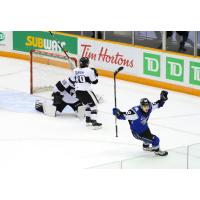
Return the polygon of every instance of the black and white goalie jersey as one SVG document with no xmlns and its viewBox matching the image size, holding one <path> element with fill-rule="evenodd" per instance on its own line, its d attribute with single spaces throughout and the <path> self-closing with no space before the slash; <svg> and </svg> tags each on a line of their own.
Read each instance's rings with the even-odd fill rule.
<svg viewBox="0 0 200 200">
<path fill-rule="evenodd" d="M 63 97 L 62 100 L 66 103 L 72 104 L 78 102 L 76 101 L 80 101 L 76 98 L 75 92 L 75 88 L 73 83 L 69 81 L 69 79 L 67 78 L 65 79 L 57 82 L 53 89 L 53 93 L 59 92 Z"/>
</svg>

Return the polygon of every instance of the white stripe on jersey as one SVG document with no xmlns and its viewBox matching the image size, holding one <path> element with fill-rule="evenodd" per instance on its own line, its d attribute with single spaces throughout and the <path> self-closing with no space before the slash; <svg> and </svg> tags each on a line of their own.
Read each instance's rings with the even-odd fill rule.
<svg viewBox="0 0 200 200">
<path fill-rule="evenodd" d="M 160 107 L 158 105 L 155 101 L 155 103 L 151 103 L 152 107 L 152 110 L 154 110 Z"/>
</svg>

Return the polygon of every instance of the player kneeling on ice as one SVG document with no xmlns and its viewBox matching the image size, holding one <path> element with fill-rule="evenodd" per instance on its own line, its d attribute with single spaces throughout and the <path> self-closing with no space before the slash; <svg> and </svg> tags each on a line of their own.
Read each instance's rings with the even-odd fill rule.
<svg viewBox="0 0 200 200">
<path fill-rule="evenodd" d="M 118 119 L 123 120 L 128 120 L 130 125 L 130 128 L 134 137 L 139 140 L 143 141 L 143 150 L 146 151 L 153 151 L 156 155 L 163 156 L 169 155 L 167 151 L 161 151 L 159 147 L 159 142 L 160 142 L 159 138 L 155 135 L 152 134 L 149 128 L 147 123 L 151 113 L 154 109 L 162 107 L 167 99 L 168 92 L 166 91 L 161 91 L 160 98 L 159 100 L 154 103 L 152 103 L 146 98 L 141 99 L 140 104 L 139 106 L 136 106 L 132 108 L 126 112 L 122 112 L 117 108 L 113 108 L 113 115 L 115 115 Z"/>
<path fill-rule="evenodd" d="M 69 77 L 65 79 L 57 82 L 53 89 L 52 98 L 53 96 L 53 102 L 38 100 L 35 103 L 35 109 L 40 112 L 42 112 L 47 115 L 52 116 L 56 116 L 56 111 L 60 112 L 61 113 L 64 109 L 66 106 L 70 106 L 74 111 L 77 115 L 78 117 L 83 118 L 85 113 L 85 109 L 81 102 L 77 99 L 75 95 L 75 90 L 74 85 L 71 81 L 70 83 Z"/>
</svg>

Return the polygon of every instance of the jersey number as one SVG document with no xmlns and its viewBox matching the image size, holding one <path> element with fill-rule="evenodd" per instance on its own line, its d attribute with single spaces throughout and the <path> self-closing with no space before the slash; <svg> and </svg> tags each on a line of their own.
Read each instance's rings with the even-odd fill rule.
<svg viewBox="0 0 200 200">
<path fill-rule="evenodd" d="M 84 83 L 85 81 L 85 76 L 83 75 L 79 75 L 81 76 L 76 76 L 76 82 L 80 83 Z"/>
</svg>

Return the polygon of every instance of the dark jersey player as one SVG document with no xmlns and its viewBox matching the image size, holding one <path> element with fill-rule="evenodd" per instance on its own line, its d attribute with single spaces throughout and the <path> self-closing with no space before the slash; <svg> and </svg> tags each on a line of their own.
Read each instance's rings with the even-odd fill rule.
<svg viewBox="0 0 200 200">
<path fill-rule="evenodd" d="M 140 104 L 139 106 L 136 106 L 132 108 L 126 112 L 122 112 L 117 108 L 113 108 L 113 115 L 115 115 L 118 119 L 123 120 L 128 120 L 130 125 L 130 127 L 132 134 L 135 138 L 140 140 L 143 141 L 143 150 L 146 151 L 152 151 L 157 155 L 161 156 L 165 156 L 168 155 L 168 151 L 161 151 L 159 145 L 160 141 L 157 135 L 152 134 L 149 128 L 148 124 L 148 120 L 153 109 L 159 108 L 163 106 L 168 98 L 168 92 L 166 91 L 161 91 L 160 98 L 159 100 L 154 103 L 152 103 L 146 98 L 141 99 Z"/>
</svg>

